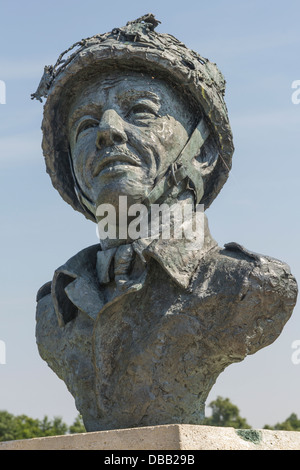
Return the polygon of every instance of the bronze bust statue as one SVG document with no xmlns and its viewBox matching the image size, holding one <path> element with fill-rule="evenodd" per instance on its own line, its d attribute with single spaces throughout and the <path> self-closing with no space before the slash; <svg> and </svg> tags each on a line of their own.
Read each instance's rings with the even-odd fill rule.
<svg viewBox="0 0 300 470">
<path fill-rule="evenodd" d="M 204 415 L 205 400 L 219 374 L 228 366 L 272 343 L 280 334 L 296 303 L 297 285 L 286 263 L 248 251 L 237 243 L 229 243 L 222 249 L 212 237 L 204 216 L 202 244 L 191 247 L 188 237 L 166 239 L 160 236 L 120 237 L 122 227 L 116 222 L 116 237 L 103 239 L 78 253 L 55 271 L 53 279 L 41 287 L 37 296 L 37 315 L 36 336 L 40 355 L 66 384 L 89 431 L 174 423 L 202 424 Z M 227 180 L 234 148 L 224 97 L 225 81 L 217 67 L 170 35 L 155 32 L 157 21 L 151 13 L 108 33 L 92 37 L 77 43 L 60 56 L 55 66 L 45 67 L 45 72 L 34 98 L 46 98 L 43 122 L 43 149 L 47 170 L 55 187 L 68 204 L 98 224 L 104 215 L 97 212 L 99 206 L 109 204 L 121 217 L 120 197 L 126 197 L 129 205 L 144 204 L 148 209 L 154 204 L 187 206 L 208 208 Z"/>
</svg>

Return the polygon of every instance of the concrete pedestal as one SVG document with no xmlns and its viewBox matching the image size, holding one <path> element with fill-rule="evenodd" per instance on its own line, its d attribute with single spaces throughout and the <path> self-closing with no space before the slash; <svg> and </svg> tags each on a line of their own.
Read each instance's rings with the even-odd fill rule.
<svg viewBox="0 0 300 470">
<path fill-rule="evenodd" d="M 96 432 L 20 440 L 16 441 L 0 442 L 0 450 L 120 450 L 157 450 L 161 451 L 168 450 L 286 450 L 300 450 L 300 432 L 292 431 L 248 430 L 237 430 L 229 428 L 193 425 L 181 425 L 173 424 L 158 426 Z"/>
</svg>

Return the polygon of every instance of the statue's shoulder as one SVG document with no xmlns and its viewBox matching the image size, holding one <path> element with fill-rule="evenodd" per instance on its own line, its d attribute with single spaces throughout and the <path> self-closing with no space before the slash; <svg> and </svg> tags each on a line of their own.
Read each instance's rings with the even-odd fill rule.
<svg viewBox="0 0 300 470">
<path fill-rule="evenodd" d="M 202 293 L 204 285 L 208 287 L 207 291 L 215 294 L 231 292 L 236 294 L 239 299 L 245 289 L 257 294 L 268 291 L 283 298 L 289 297 L 294 300 L 296 299 L 298 290 L 297 283 L 288 264 L 277 259 L 251 251 L 236 242 L 231 242 L 224 245 L 224 247 L 218 247 L 210 252 L 200 261 L 193 285 L 198 290 Z"/>
<path fill-rule="evenodd" d="M 236 242 L 225 243 L 225 246 L 216 246 L 211 250 L 209 250 L 201 261 L 199 266 L 201 272 L 201 269 L 208 269 L 210 273 L 223 270 L 227 273 L 237 270 L 241 270 L 247 273 L 255 267 L 260 265 L 264 257 L 257 253 L 251 251 Z"/>
<path fill-rule="evenodd" d="M 243 350 L 251 354 L 273 342 L 279 335 L 284 325 L 291 315 L 297 299 L 297 283 L 288 265 L 282 261 L 250 251 L 237 243 L 229 243 L 221 247 L 217 247 L 209 252 L 200 261 L 197 273 L 190 288 L 191 298 L 185 297 L 190 312 L 194 311 L 203 324 L 207 324 L 208 331 L 216 331 L 214 339 L 222 335 L 223 349 L 225 344 L 228 351 L 233 351 L 237 358 Z"/>
<path fill-rule="evenodd" d="M 241 261 L 249 261 L 257 271 L 268 273 L 272 272 L 273 275 L 288 275 L 292 276 L 290 268 L 288 264 L 276 258 L 266 255 L 254 252 L 247 249 L 241 245 L 235 242 L 231 242 L 224 245 L 224 250 L 222 250 L 222 253 L 228 256 L 233 257 Z"/>
<path fill-rule="evenodd" d="M 250 291 L 258 293 L 265 292 L 269 292 L 271 296 L 276 296 L 282 299 L 290 299 L 293 304 L 296 300 L 298 291 L 297 281 L 291 272 L 290 266 L 286 263 L 278 259 L 251 251 L 236 242 L 231 242 L 224 245 L 224 248 L 218 250 L 214 261 L 216 270 L 224 281 L 228 279 L 228 285 L 234 280 L 236 285 L 240 285 L 243 291 L 245 287 Z"/>
<path fill-rule="evenodd" d="M 52 280 L 42 285 L 39 289 L 36 296 L 36 322 L 37 330 L 40 329 L 42 330 L 45 329 L 46 324 L 51 323 L 56 323 L 55 318 L 56 318 L 54 305 L 53 298 L 51 294 L 52 290 Z"/>
<path fill-rule="evenodd" d="M 52 281 L 48 281 L 39 288 L 36 297 L 36 302 L 38 302 L 43 298 L 48 295 L 52 293 L 51 292 Z"/>
<path fill-rule="evenodd" d="M 224 252 L 225 254 L 236 253 L 239 258 L 242 259 L 248 259 L 253 262 L 259 262 L 262 256 L 262 255 L 259 254 L 251 251 L 247 249 L 243 246 L 235 242 L 229 242 L 224 245 Z"/>
</svg>

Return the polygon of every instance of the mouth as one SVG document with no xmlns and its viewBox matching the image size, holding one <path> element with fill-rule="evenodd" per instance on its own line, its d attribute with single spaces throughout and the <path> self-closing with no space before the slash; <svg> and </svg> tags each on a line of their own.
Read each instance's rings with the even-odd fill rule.
<svg viewBox="0 0 300 470">
<path fill-rule="evenodd" d="M 109 153 L 108 151 L 108 153 L 104 155 L 96 165 L 92 176 L 97 177 L 103 169 L 109 166 L 116 166 L 119 164 L 124 165 L 129 164 L 135 166 L 141 166 L 141 164 L 137 157 L 134 156 L 130 154 L 120 153 Z"/>
</svg>

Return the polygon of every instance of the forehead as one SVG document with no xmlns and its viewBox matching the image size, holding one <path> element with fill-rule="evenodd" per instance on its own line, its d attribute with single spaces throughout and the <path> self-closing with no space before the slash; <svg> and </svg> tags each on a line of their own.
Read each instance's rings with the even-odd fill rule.
<svg viewBox="0 0 300 470">
<path fill-rule="evenodd" d="M 114 104 L 121 106 L 130 105 L 131 101 L 142 99 L 148 99 L 152 101 L 161 108 L 164 108 L 166 113 L 170 112 L 175 107 L 183 107 L 187 108 L 187 104 L 174 86 L 161 79 L 143 73 L 127 72 L 116 72 L 97 76 L 82 85 L 75 97 L 70 108 L 69 116 L 86 107 L 100 107 L 104 108 Z"/>
</svg>

